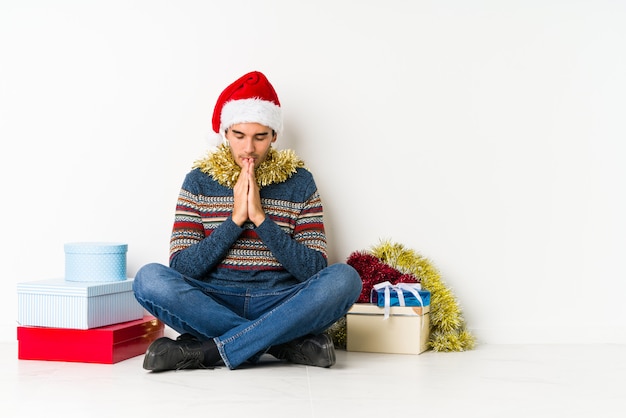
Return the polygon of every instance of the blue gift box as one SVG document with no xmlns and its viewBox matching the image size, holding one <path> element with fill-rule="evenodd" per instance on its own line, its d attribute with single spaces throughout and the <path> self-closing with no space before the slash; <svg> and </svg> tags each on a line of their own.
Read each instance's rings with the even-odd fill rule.
<svg viewBox="0 0 626 418">
<path fill-rule="evenodd" d="M 126 257 L 128 244 L 116 243 L 94 242 L 77 242 L 64 244 L 65 256 L 65 280 L 69 281 L 86 282 L 99 282 L 122 281 L 127 280 L 127 264 Z"/>
<path fill-rule="evenodd" d="M 409 290 L 403 290 L 402 293 L 404 298 L 405 306 L 429 306 L 431 293 L 426 290 L 418 290 L 416 289 L 422 300 L 421 303 Z M 385 288 L 377 290 L 372 289 L 370 297 L 370 302 L 380 307 L 385 307 Z M 390 289 L 389 306 L 401 306 L 396 289 Z"/>
<path fill-rule="evenodd" d="M 90 329 L 140 319 L 144 316 L 144 308 L 137 302 L 132 288 L 133 278 L 122 281 L 100 282 L 74 282 L 61 279 L 50 279 L 18 283 L 17 287 L 18 295 L 18 323 L 22 326 L 38 326 L 58 328 L 83 329 Z"/>
</svg>

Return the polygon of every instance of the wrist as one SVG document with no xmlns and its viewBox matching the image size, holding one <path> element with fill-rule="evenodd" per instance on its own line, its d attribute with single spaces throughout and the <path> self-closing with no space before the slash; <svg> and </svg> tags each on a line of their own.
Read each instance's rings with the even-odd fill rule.
<svg viewBox="0 0 626 418">
<path fill-rule="evenodd" d="M 253 219 L 251 219 L 255 226 L 256 227 L 260 226 L 265 220 L 266 218 L 265 214 L 260 214 L 262 215 L 257 216 Z"/>
<path fill-rule="evenodd" d="M 242 227 L 245 222 L 248 219 L 242 219 L 236 216 L 231 216 L 231 219 L 237 226 Z"/>
</svg>

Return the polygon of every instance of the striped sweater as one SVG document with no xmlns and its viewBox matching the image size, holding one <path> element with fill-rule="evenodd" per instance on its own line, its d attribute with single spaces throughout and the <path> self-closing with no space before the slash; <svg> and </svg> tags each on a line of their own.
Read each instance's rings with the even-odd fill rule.
<svg viewBox="0 0 626 418">
<path fill-rule="evenodd" d="M 209 175 L 196 168 L 185 177 L 178 199 L 170 244 L 170 266 L 186 276 L 224 286 L 259 288 L 274 288 L 286 286 L 305 280 L 327 266 L 326 239 L 323 222 L 323 207 L 312 174 L 304 168 L 298 168 L 296 172 L 285 181 L 262 187 L 260 191 L 262 205 L 266 214 L 266 220 L 256 228 L 250 221 L 240 227 L 232 221 L 233 190 L 220 184 Z"/>
</svg>

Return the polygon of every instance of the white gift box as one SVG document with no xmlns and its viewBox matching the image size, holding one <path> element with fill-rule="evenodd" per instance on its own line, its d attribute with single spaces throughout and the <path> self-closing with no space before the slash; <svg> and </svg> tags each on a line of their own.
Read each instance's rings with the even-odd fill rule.
<svg viewBox="0 0 626 418">
<path fill-rule="evenodd" d="M 77 242 L 64 244 L 65 258 L 65 280 L 82 282 L 86 281 L 107 282 L 119 280 L 120 281 L 126 280 L 127 276 L 127 244 L 117 243 L 95 242 Z"/>
<path fill-rule="evenodd" d="M 372 304 L 364 303 L 355 303 L 346 315 L 347 351 L 373 352 L 382 353 L 407 354 L 419 354 L 427 350 L 430 333 L 430 323 L 429 319 L 430 306 L 396 306 L 390 307 L 389 316 L 385 319 L 385 309 Z"/>
<path fill-rule="evenodd" d="M 132 288 L 133 278 L 121 281 L 105 282 L 75 282 L 62 279 L 52 279 L 18 283 L 17 287 L 18 297 L 18 324 L 22 326 L 38 326 L 77 329 L 88 329 L 140 319 L 144 316 L 144 308 L 136 301 Z"/>
</svg>

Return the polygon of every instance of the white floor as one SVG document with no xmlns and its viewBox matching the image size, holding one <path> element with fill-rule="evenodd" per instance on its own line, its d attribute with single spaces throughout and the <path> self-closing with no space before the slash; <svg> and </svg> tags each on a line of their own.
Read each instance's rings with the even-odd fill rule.
<svg viewBox="0 0 626 418">
<path fill-rule="evenodd" d="M 387 355 L 339 351 L 336 367 L 324 369 L 279 363 L 269 358 L 255 367 L 231 371 L 225 368 L 210 370 L 189 370 L 154 374 L 142 370 L 143 355 L 112 365 L 17 360 L 17 343 L 0 343 L 1 417 L 184 417 L 188 416 L 259 417 L 463 417 L 626 417 L 626 345 L 537 346 L 479 346 L 474 350 L 461 353 L 443 353 L 427 352 L 420 355 Z"/>
</svg>

